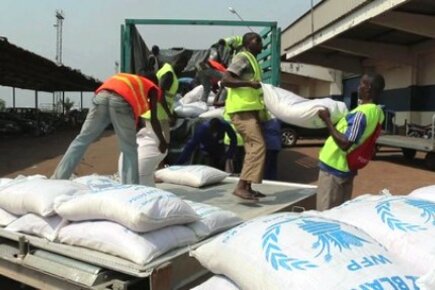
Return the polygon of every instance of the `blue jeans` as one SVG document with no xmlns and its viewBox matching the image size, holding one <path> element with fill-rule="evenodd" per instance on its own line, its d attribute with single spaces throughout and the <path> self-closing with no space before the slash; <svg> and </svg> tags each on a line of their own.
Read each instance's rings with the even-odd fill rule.
<svg viewBox="0 0 435 290">
<path fill-rule="evenodd" d="M 114 93 L 106 91 L 102 91 L 93 98 L 93 104 L 88 113 L 85 121 L 78 136 L 72 142 L 55 170 L 52 178 L 57 179 L 68 179 L 83 157 L 86 150 L 91 143 L 96 140 L 110 123 L 113 125 L 117 137 L 120 150 L 123 154 L 123 162 L 122 183 L 127 184 L 139 184 L 138 169 L 138 158 L 136 138 L 136 125 L 134 115 L 131 106 L 120 96 Z"/>
</svg>

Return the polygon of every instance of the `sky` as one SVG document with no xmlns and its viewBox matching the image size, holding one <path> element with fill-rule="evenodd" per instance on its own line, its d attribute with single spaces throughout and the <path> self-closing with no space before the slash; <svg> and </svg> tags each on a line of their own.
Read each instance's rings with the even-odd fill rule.
<svg viewBox="0 0 435 290">
<path fill-rule="evenodd" d="M 126 18 L 153 19 L 195 19 L 218 20 L 239 20 L 236 15 L 230 12 L 228 7 L 233 7 L 245 21 L 276 21 L 281 29 L 285 28 L 310 9 L 311 0 L 218 0 L 212 1 L 202 0 L 81 0 L 1 0 L 0 35 L 7 38 L 9 42 L 54 61 L 56 53 L 56 45 L 55 10 L 62 10 L 64 14 L 62 52 L 63 64 L 72 68 L 81 70 L 84 74 L 103 80 L 115 73 L 115 62 L 120 60 L 120 28 Z M 195 49 L 206 49 L 219 38 L 248 32 L 248 28 L 217 27 L 203 26 L 139 26 L 139 31 L 149 47 L 157 43 L 161 48 L 180 47 Z M 34 107 L 34 91 L 16 89 L 16 106 Z M 12 106 L 12 88 L 0 86 L 0 99 L 6 100 L 6 106 Z M 40 92 L 38 106 L 44 108 L 52 102 L 52 94 Z M 80 106 L 79 93 L 66 93 L 66 96 L 73 100 L 76 106 Z M 86 93 L 83 106 L 88 108 L 92 94 Z M 320 0 L 314 0 L 315 5 Z"/>
</svg>

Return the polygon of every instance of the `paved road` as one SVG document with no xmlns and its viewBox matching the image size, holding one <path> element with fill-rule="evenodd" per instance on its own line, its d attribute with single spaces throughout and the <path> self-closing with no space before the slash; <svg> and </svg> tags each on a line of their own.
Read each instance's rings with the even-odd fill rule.
<svg viewBox="0 0 435 290">
<path fill-rule="evenodd" d="M 377 156 L 367 167 L 361 170 L 354 183 L 354 196 L 366 193 L 376 193 L 385 188 L 389 189 L 394 194 L 406 194 L 418 187 L 435 184 L 435 172 L 424 169 L 423 154 L 417 154 L 416 159 L 412 161 L 405 160 L 397 149 L 383 148 Z M 0 176 L 7 177 L 14 177 L 20 174 L 41 174 L 50 176 L 63 153 L 78 131 L 57 132 L 53 135 L 36 138 L 32 137 L 4 138 L 0 140 Z M 297 147 L 285 149 L 279 154 L 279 180 L 309 184 L 316 184 L 318 175 L 317 162 L 317 156 L 322 144 L 323 140 L 311 141 L 299 141 Z M 118 156 L 117 141 L 112 131 L 106 131 L 98 141 L 91 145 L 75 174 L 82 175 L 94 173 L 105 174 L 113 174 L 116 170 Z"/>
</svg>

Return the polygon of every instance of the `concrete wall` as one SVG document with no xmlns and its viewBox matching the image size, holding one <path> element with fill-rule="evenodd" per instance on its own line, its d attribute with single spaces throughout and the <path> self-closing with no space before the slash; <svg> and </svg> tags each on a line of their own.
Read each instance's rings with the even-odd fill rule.
<svg viewBox="0 0 435 290">
<path fill-rule="evenodd" d="M 331 87 L 335 88 L 334 84 L 330 82 L 319 80 L 313 79 L 308 77 L 304 77 L 291 74 L 281 73 L 281 87 L 288 90 L 292 91 L 301 96 L 306 98 L 310 98 L 327 97 L 331 96 Z"/>
<path fill-rule="evenodd" d="M 385 77 L 386 85 L 386 89 L 380 101 L 388 108 L 396 112 L 396 119 L 395 124 L 402 125 L 406 122 L 404 121 L 424 125 L 432 123 L 432 117 L 435 112 L 435 48 L 417 56 L 417 65 L 414 66 L 379 63 L 374 65 L 374 69 Z"/>
<path fill-rule="evenodd" d="M 308 12 L 284 30 L 282 34 L 281 43 L 282 52 L 283 54 L 285 49 L 303 40 L 312 34 L 312 23 L 314 27 L 314 32 L 318 31 L 333 22 L 338 18 L 347 14 L 366 2 L 370 2 L 372 0 L 354 0 L 350 1 L 336 0 L 327 0 L 329 1 L 324 1 L 318 4 L 314 10 L 313 21 L 312 22 L 311 11 Z"/>
</svg>

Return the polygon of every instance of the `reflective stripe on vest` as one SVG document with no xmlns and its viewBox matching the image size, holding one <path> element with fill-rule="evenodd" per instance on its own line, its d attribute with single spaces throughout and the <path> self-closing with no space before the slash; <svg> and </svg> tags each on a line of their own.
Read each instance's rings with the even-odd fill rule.
<svg viewBox="0 0 435 290">
<path fill-rule="evenodd" d="M 157 89 L 159 96 L 161 95 L 161 91 L 159 87 L 149 80 L 145 78 L 132 74 L 123 73 L 119 73 L 111 77 L 107 80 L 96 90 L 96 94 L 103 90 L 112 91 L 124 98 L 124 100 L 128 102 L 132 108 L 136 119 L 145 112 L 149 111 L 149 106 L 148 93 L 151 88 Z"/>
<path fill-rule="evenodd" d="M 172 73 L 173 77 L 173 81 L 168 91 L 165 91 L 165 97 L 168 107 L 172 113 L 174 98 L 178 90 L 179 84 L 178 78 L 177 77 L 171 65 L 167 63 L 165 63 L 160 70 L 157 71 L 156 75 L 159 81 L 160 82 L 163 76 L 164 75 L 169 72 Z M 168 116 L 166 112 L 160 102 L 157 105 L 157 116 L 158 120 L 167 120 Z M 151 112 L 148 112 L 144 114 L 141 116 L 149 121 L 151 118 Z"/>
<path fill-rule="evenodd" d="M 232 48 L 236 49 L 242 46 L 243 44 L 243 40 L 242 36 L 233 36 L 225 38 L 225 42 L 227 46 L 231 46 Z"/>
<path fill-rule="evenodd" d="M 384 115 L 381 109 L 374 103 L 360 105 L 349 113 L 362 112 L 366 119 L 366 126 L 364 131 L 357 144 L 352 145 L 347 152 L 342 150 L 335 142 L 331 136 L 326 140 L 325 144 L 321 150 L 319 157 L 320 161 L 337 170 L 344 172 L 349 172 L 346 155 L 352 151 L 365 141 L 372 134 L 373 134 L 378 124 L 382 123 L 384 119 Z M 340 133 L 344 134 L 347 129 L 347 121 L 345 116 L 337 123 L 336 128 Z"/>
<path fill-rule="evenodd" d="M 225 110 L 228 114 L 245 111 L 251 111 L 262 110 L 265 108 L 262 96 L 263 93 L 261 87 L 260 89 L 256 89 L 249 87 L 241 87 L 239 88 L 228 88 L 228 93 L 227 98 L 225 104 Z M 239 53 L 248 59 L 251 66 L 254 72 L 254 77 L 250 80 L 260 82 L 262 79 L 262 71 L 260 66 L 257 60 L 249 51 L 244 51 Z"/>
</svg>

